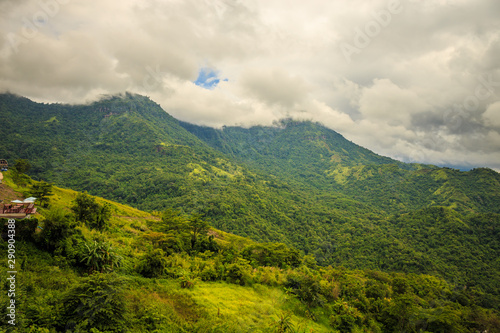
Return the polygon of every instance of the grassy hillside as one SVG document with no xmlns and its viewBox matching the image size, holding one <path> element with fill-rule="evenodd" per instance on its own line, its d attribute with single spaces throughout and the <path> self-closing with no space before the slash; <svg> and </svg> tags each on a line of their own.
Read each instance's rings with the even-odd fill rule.
<svg viewBox="0 0 500 333">
<path fill-rule="evenodd" d="M 434 276 L 415 274 L 385 273 L 374 270 L 352 270 L 341 267 L 317 267 L 312 257 L 302 256 L 296 251 L 281 244 L 259 243 L 211 228 L 199 236 L 197 245 L 212 246 L 213 251 L 189 246 L 190 233 L 178 227 L 192 220 L 188 217 L 168 212 L 151 214 L 101 198 L 94 198 L 101 205 L 108 205 L 112 213 L 105 229 L 97 230 L 78 220 L 69 208 L 82 193 L 54 186 L 49 207 L 43 208 L 30 220 L 19 220 L 16 224 L 17 288 L 15 329 L 2 320 L 1 329 L 7 332 L 297 332 L 471 332 L 500 329 L 498 313 L 479 306 L 482 296 L 479 290 L 463 288 L 460 284 L 452 284 Z M 96 243 L 110 243 L 106 251 L 120 257 L 120 265 L 89 271 L 92 266 L 85 258 L 86 247 Z M 22 196 L 30 195 L 31 186 L 16 186 L 8 171 L 0 193 L 17 193 Z M 2 293 L 2 315 L 6 315 L 6 293 Z M 50 236 L 56 230 L 63 231 L 57 239 Z M 0 241 L 3 253 L 7 250 L 7 242 Z M 57 241 L 54 247 L 47 246 L 51 240 Z M 1 271 L 0 276 L 5 280 L 7 272 Z M 171 229 L 179 230 L 172 236 Z M 32 224 L 34 229 L 25 229 Z"/>
</svg>

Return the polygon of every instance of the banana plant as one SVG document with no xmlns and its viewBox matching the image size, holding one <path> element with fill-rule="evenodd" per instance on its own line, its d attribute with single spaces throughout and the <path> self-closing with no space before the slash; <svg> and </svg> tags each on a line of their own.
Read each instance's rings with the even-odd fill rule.
<svg viewBox="0 0 500 333">
<path fill-rule="evenodd" d="M 116 267 L 120 267 L 123 258 L 117 254 L 113 248 L 112 248 L 110 243 L 94 241 L 93 243 L 88 244 L 84 244 L 81 262 L 85 264 L 89 270 L 89 273 L 98 272 L 112 271 Z"/>
</svg>

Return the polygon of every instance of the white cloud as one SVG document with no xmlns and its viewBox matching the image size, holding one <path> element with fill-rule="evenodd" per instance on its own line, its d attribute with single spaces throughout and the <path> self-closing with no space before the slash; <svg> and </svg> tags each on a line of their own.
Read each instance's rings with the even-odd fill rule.
<svg viewBox="0 0 500 333">
<path fill-rule="evenodd" d="M 428 110 L 429 106 L 417 96 L 415 92 L 405 89 L 400 88 L 388 79 L 375 79 L 373 86 L 364 89 L 361 97 L 359 101 L 359 110 L 365 118 L 371 119 L 382 120 L 390 125 L 409 125 L 412 114 Z"/>
<path fill-rule="evenodd" d="M 354 141 L 379 153 L 407 160 L 434 163 L 475 164 L 500 168 L 498 156 L 498 139 L 500 90 L 500 26 L 498 19 L 500 4 L 497 0 L 400 1 L 401 10 L 393 13 L 382 25 L 376 14 L 389 10 L 390 0 L 323 1 L 231 0 L 158 0 L 145 2 L 137 0 L 105 0 L 90 3 L 83 0 L 2 0 L 0 4 L 0 90 L 7 90 L 41 101 L 80 103 L 96 98 L 101 94 L 128 91 L 146 94 L 162 105 L 165 110 L 180 119 L 210 126 L 268 124 L 280 117 L 293 116 L 320 121 Z M 356 32 L 379 22 L 380 30 L 347 63 L 340 47 L 341 43 L 353 43 Z M 211 68 L 229 81 L 221 81 L 215 89 L 207 90 L 192 84 L 201 68 Z M 490 75 L 490 83 L 486 88 L 480 78 Z M 477 98 L 478 85 L 482 93 L 489 92 L 487 98 Z M 478 102 L 466 109 L 463 104 L 475 98 Z"/>
<path fill-rule="evenodd" d="M 262 69 L 249 69 L 241 74 L 240 82 L 245 92 L 271 105 L 277 104 L 291 108 L 304 100 L 308 92 L 306 83 L 301 78 L 291 76 L 283 70 L 277 69 Z"/>
<path fill-rule="evenodd" d="M 488 107 L 484 113 L 483 116 L 486 126 L 490 126 L 500 128 L 500 101 L 492 104 L 488 106 Z"/>
</svg>

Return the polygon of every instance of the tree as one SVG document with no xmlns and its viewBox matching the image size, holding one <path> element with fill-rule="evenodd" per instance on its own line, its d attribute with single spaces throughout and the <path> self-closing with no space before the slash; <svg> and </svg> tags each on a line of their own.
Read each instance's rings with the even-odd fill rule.
<svg viewBox="0 0 500 333">
<path fill-rule="evenodd" d="M 182 216 L 180 212 L 169 208 L 162 213 L 161 220 L 159 224 L 161 232 L 167 233 L 174 232 L 175 234 L 179 234 L 186 233 L 189 229 L 188 221 Z"/>
<path fill-rule="evenodd" d="M 202 215 L 200 214 L 195 214 L 190 217 L 190 218 L 188 222 L 191 234 L 191 249 L 194 250 L 197 243 L 199 237 L 202 236 L 206 236 L 207 233 L 210 227 L 210 224 L 205 220 L 204 220 Z"/>
<path fill-rule="evenodd" d="M 41 207 L 48 207 L 48 206 L 50 202 L 50 198 L 49 197 L 54 195 L 52 191 L 52 187 L 53 185 L 52 183 L 48 183 L 44 181 L 40 181 L 42 182 L 34 183 L 31 187 L 31 192 L 32 196 L 36 197 Z"/>
<path fill-rule="evenodd" d="M 107 228 L 109 220 L 111 216 L 111 206 L 107 203 L 102 204 L 104 205 L 98 205 L 97 212 L 95 218 L 94 223 L 90 224 L 90 227 L 99 230 L 103 230 Z"/>
<path fill-rule="evenodd" d="M 31 165 L 29 161 L 25 159 L 17 159 L 15 162 L 13 169 L 19 173 L 20 174 L 24 174 L 28 172 L 31 167 Z"/>
<path fill-rule="evenodd" d="M 64 331 L 79 332 L 90 332 L 94 329 L 105 332 L 125 332 L 125 314 L 126 312 L 125 299 L 122 292 L 124 284 L 123 278 L 119 278 L 114 274 L 98 274 L 93 274 L 86 278 L 78 285 L 70 290 L 65 296 L 63 302 L 64 307 L 63 314 L 63 319 L 65 323 L 65 327 L 61 327 Z"/>
<path fill-rule="evenodd" d="M 43 225 L 42 231 L 39 236 L 41 240 L 42 245 L 46 248 L 50 250 L 54 250 L 58 247 L 63 243 L 65 239 L 69 237 L 75 233 L 76 224 L 72 218 L 65 211 L 60 208 L 52 208 L 46 215 Z"/>
<path fill-rule="evenodd" d="M 31 166 L 28 160 L 24 159 L 19 159 L 17 160 L 16 160 L 13 168 L 12 169 L 12 178 L 15 184 L 20 185 L 24 185 L 29 181 L 29 177 L 25 174 L 31 167 Z"/>
<path fill-rule="evenodd" d="M 71 208 L 76 216 L 76 220 L 84 223 L 90 228 L 99 230 L 103 230 L 107 227 L 109 220 L 111 216 L 111 207 L 107 204 L 101 205 L 97 203 L 94 197 L 90 196 L 85 192 L 77 195 L 76 199 L 74 200 L 74 204 Z"/>
<path fill-rule="evenodd" d="M 150 251 L 144 256 L 138 269 L 139 273 L 145 277 L 152 278 L 156 277 L 160 277 L 165 274 L 167 266 L 167 262 L 165 258 L 165 252 L 161 249 L 155 249 Z"/>
<path fill-rule="evenodd" d="M 161 220 L 150 224 L 151 229 L 155 230 L 155 232 L 151 232 L 145 235 L 144 238 L 151 242 L 154 246 L 158 246 L 165 251 L 168 256 L 174 252 L 181 252 L 185 250 L 189 241 L 189 237 L 190 237 L 188 221 L 185 217 L 181 215 L 181 212 L 169 208 L 162 213 Z"/>
<path fill-rule="evenodd" d="M 162 221 L 156 225 L 156 229 L 161 232 L 167 234 L 164 236 L 171 238 L 175 238 L 189 244 L 192 251 L 199 250 L 196 246 L 200 244 L 200 237 L 206 236 L 207 233 L 211 225 L 204 219 L 202 214 L 193 214 L 191 217 L 187 218 L 181 215 L 179 211 L 175 211 L 171 209 L 167 209 L 162 215 Z"/>
<path fill-rule="evenodd" d="M 77 221 L 81 222 L 86 223 L 92 222 L 95 218 L 96 210 L 98 209 L 98 205 L 94 198 L 88 195 L 86 191 L 77 195 L 74 201 L 74 205 L 71 208 L 74 213 L 75 213 Z"/>
</svg>

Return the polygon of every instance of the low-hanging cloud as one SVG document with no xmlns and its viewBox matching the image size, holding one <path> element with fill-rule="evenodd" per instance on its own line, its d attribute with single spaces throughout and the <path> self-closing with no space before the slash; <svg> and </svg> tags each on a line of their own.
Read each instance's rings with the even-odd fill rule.
<svg viewBox="0 0 500 333">
<path fill-rule="evenodd" d="M 308 92 L 305 82 L 299 78 L 290 76 L 286 71 L 278 69 L 262 69 L 250 69 L 242 73 L 240 78 L 244 91 L 250 95 L 271 105 L 278 104 L 288 108 L 292 108 L 304 100 Z"/>
</svg>

